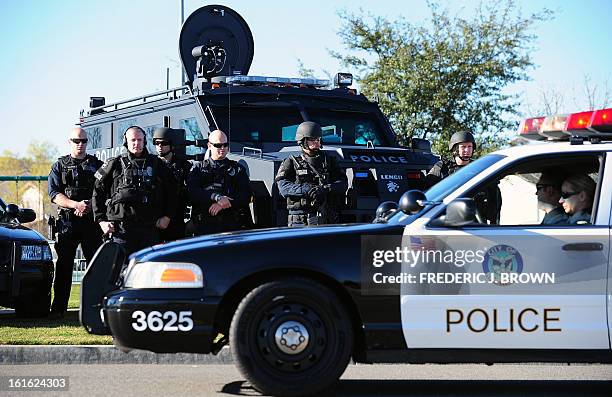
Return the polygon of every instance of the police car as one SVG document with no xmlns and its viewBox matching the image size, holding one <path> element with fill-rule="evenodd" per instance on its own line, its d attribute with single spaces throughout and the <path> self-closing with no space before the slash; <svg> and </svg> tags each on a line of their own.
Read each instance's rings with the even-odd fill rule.
<svg viewBox="0 0 612 397">
<path fill-rule="evenodd" d="M 495 152 L 471 163 L 424 193 L 414 190 L 404 193 L 397 210 L 380 223 L 326 226 L 311 228 L 282 228 L 205 236 L 152 247 L 134 254 L 122 272 L 121 259 L 105 253 L 89 269 L 83 281 L 82 322 L 90 332 L 113 334 L 115 344 L 122 349 L 142 349 L 158 352 L 216 353 L 228 342 L 240 372 L 261 392 L 276 395 L 309 395 L 328 387 L 340 377 L 351 358 L 356 362 L 455 363 L 538 362 L 611 362 L 610 253 L 610 232 L 612 209 L 612 143 L 605 143 L 612 135 L 612 108 L 593 112 L 526 120 L 521 127 L 521 137 L 566 141 L 526 144 Z M 537 200 L 542 174 L 551 170 L 564 177 L 579 174 L 590 178 L 594 187 L 589 219 L 575 224 L 541 224 L 546 208 Z M 484 222 L 473 198 L 493 184 L 498 186 L 503 198 L 498 223 Z M 571 213 L 571 202 L 586 197 L 584 192 L 570 191 L 563 180 L 560 199 Z"/>
<path fill-rule="evenodd" d="M 14 204 L 5 204 L 0 198 L 0 305 L 14 308 L 18 317 L 39 317 L 48 315 L 51 299 L 51 288 L 54 271 L 51 249 L 46 239 L 37 232 L 20 224 L 35 221 L 36 213 L 30 209 L 19 208 Z"/>
</svg>

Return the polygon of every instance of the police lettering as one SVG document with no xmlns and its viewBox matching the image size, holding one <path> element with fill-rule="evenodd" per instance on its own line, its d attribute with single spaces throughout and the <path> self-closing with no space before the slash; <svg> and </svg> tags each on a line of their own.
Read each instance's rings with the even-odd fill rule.
<svg viewBox="0 0 612 397">
<path fill-rule="evenodd" d="M 398 164 L 398 163 L 405 164 L 409 164 L 405 157 L 389 155 L 390 156 L 376 155 L 350 155 L 351 161 L 355 162 L 376 163 L 391 163 Z"/>
<path fill-rule="evenodd" d="M 494 309 L 490 312 L 484 309 L 476 308 L 466 313 L 460 309 L 446 309 L 446 332 L 450 333 L 453 326 L 459 326 L 464 323 L 471 332 L 480 333 L 485 331 L 502 332 L 533 332 L 541 329 L 545 332 L 559 332 L 562 330 L 558 325 L 560 319 L 557 313 L 560 312 L 560 308 L 545 308 L 541 312 L 533 308 L 527 308 L 517 311 L 512 308 L 505 312 Z"/>
</svg>

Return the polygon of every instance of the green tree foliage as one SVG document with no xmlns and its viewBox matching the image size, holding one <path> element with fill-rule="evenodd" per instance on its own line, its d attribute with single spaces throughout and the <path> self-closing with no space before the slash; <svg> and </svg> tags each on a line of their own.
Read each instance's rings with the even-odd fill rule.
<svg viewBox="0 0 612 397">
<path fill-rule="evenodd" d="M 58 159 L 58 151 L 55 146 L 46 142 L 33 141 L 27 148 L 25 156 L 21 156 L 15 153 L 5 150 L 0 156 L 0 176 L 44 176 L 49 174 L 52 164 Z M 11 181 L 0 182 L 0 196 L 5 203 L 14 203 L 24 207 L 24 194 L 30 189 L 34 189 L 40 199 L 33 208 L 37 214 L 37 220 L 29 226 L 34 228 L 45 235 L 46 225 L 44 218 L 44 214 L 52 215 L 53 210 L 47 192 L 47 181 L 40 182 L 20 181 L 18 183 Z"/>
<path fill-rule="evenodd" d="M 515 82 L 528 79 L 527 70 L 534 66 L 530 54 L 535 37 L 531 31 L 534 25 L 552 17 L 552 11 L 546 10 L 524 17 L 511 0 L 478 5 L 471 19 L 451 15 L 435 3 L 429 3 L 431 18 L 422 26 L 415 26 L 403 20 L 391 21 L 381 17 L 341 12 L 342 26 L 339 33 L 346 48 L 346 53 L 332 52 L 344 65 L 355 71 L 363 93 L 370 98 L 377 99 L 403 144 L 407 144 L 413 136 L 432 139 L 436 153 L 447 154 L 447 139 L 459 129 L 475 132 L 482 153 L 504 145 L 507 139 L 497 137 L 517 125 L 508 119 L 518 114 L 518 96 L 505 93 L 504 88 Z"/>
</svg>

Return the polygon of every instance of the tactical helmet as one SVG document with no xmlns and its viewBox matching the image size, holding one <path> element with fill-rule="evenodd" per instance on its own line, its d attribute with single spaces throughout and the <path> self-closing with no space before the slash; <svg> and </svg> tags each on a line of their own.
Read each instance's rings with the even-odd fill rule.
<svg viewBox="0 0 612 397">
<path fill-rule="evenodd" d="M 296 140 L 299 144 L 306 138 L 322 138 L 322 130 L 319 124 L 311 121 L 307 121 L 301 123 L 298 127 L 296 133 Z"/>
<path fill-rule="evenodd" d="M 383 219 L 398 210 L 398 203 L 396 202 L 390 201 L 386 201 L 378 205 L 376 212 L 376 219 Z"/>
<path fill-rule="evenodd" d="M 465 142 L 471 142 L 473 145 L 473 149 L 476 150 L 476 142 L 474 137 L 472 133 L 465 131 L 458 131 L 460 132 L 456 132 L 451 136 L 448 147 L 452 151 L 454 146 L 457 144 Z"/>
<path fill-rule="evenodd" d="M 162 140 L 170 142 L 171 146 L 173 143 L 173 129 L 164 127 L 165 128 L 158 128 L 154 130 L 153 137 L 154 143 L 155 141 L 156 140 Z"/>
</svg>

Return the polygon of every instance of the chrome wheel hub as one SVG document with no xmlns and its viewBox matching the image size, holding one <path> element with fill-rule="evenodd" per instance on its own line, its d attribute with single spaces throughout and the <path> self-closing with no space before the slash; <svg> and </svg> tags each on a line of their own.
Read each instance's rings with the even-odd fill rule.
<svg viewBox="0 0 612 397">
<path fill-rule="evenodd" d="M 283 352 L 287 354 L 293 355 L 301 353 L 307 347 L 309 340 L 309 335 L 307 330 L 304 325 L 296 321 L 288 321 L 281 324 L 277 329 L 275 333 L 275 341 L 278 348 Z"/>
</svg>

